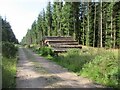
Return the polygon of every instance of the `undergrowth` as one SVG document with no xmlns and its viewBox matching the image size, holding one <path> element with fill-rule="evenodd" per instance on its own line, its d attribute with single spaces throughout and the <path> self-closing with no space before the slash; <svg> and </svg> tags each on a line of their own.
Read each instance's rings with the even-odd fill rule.
<svg viewBox="0 0 120 90">
<path fill-rule="evenodd" d="M 111 52 L 105 51 L 107 52 L 103 52 L 96 54 L 96 55 L 89 63 L 85 64 L 81 71 L 80 70 L 79 74 L 85 77 L 89 77 L 90 78 L 98 83 L 100 83 L 104 85 L 114 87 L 118 87 L 118 77 L 120 72 L 118 72 L 118 60 L 117 56 L 115 56 L 113 52 Z"/>
<path fill-rule="evenodd" d="M 15 58 L 17 54 L 18 50 L 18 47 L 13 44 L 14 43 L 6 42 L 2 42 L 2 56 L 9 58 Z"/>
<path fill-rule="evenodd" d="M 5 57 L 3 57 L 2 62 L 2 88 L 15 88 L 16 84 L 16 78 L 15 80 L 16 72 L 16 65 L 17 59 L 15 58 L 10 59 Z"/>
<path fill-rule="evenodd" d="M 117 82 L 120 82 L 120 69 L 118 72 L 118 51 L 116 50 L 107 50 L 100 48 L 101 49 L 90 48 L 76 49 L 71 49 L 67 51 L 69 52 L 60 54 L 57 56 L 53 56 L 47 53 L 47 55 L 46 52 L 47 52 L 46 48 L 43 48 L 38 50 L 39 52 L 37 53 L 41 52 L 45 53 L 46 55 L 42 55 L 46 58 L 50 60 L 54 61 L 60 65 L 68 69 L 69 70 L 74 72 L 81 76 L 86 77 L 91 79 L 97 83 L 110 87 L 114 87 L 116 88 L 120 87 L 119 83 Z M 46 50 L 45 52 L 43 51 Z"/>
<path fill-rule="evenodd" d="M 3 42 L 2 45 L 2 58 L 3 56 L 2 61 L 2 88 L 15 88 L 16 84 L 16 78 L 15 80 L 16 74 L 16 70 L 17 56 L 16 58 L 17 55 L 18 47 L 16 47 L 13 43 L 7 42 Z"/>
</svg>

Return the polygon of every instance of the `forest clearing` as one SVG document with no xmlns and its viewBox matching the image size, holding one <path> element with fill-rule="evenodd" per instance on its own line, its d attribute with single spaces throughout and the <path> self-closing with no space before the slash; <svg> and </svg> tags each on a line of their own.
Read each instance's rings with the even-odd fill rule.
<svg viewBox="0 0 120 90">
<path fill-rule="evenodd" d="M 116 2 L 112 1 L 113 2 L 104 2 L 101 0 L 97 2 L 83 2 L 85 1 L 77 2 L 68 2 L 64 0 L 60 2 L 52 2 L 54 3 L 48 2 L 47 7 L 40 11 L 38 17 L 33 22 L 20 42 L 18 40 L 12 29 L 11 24 L 7 20 L 0 16 L 0 28 L 2 35 L 1 34 L 0 50 L 1 50 L 0 54 L 2 58 L 2 63 L 0 63 L 1 68 L 2 72 L 2 89 L 9 88 L 67 88 L 99 88 L 116 89 L 120 89 L 120 70 L 119 66 L 120 62 L 120 1 Z"/>
</svg>

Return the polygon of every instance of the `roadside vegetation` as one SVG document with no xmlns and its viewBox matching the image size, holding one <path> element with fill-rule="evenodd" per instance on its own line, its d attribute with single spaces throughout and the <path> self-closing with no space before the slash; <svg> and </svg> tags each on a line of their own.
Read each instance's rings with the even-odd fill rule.
<svg viewBox="0 0 120 90">
<path fill-rule="evenodd" d="M 107 50 L 103 48 L 98 48 L 86 47 L 82 49 L 71 49 L 66 53 L 62 53 L 57 56 L 55 56 L 55 55 L 49 47 L 44 47 L 37 49 L 35 49 L 35 47 L 31 49 L 40 55 L 43 56 L 49 60 L 51 60 L 73 72 L 77 73 L 78 76 L 81 76 L 86 77 L 92 80 L 96 83 L 101 84 L 106 86 L 111 87 L 117 88 L 120 87 L 119 83 L 120 81 L 120 71 L 118 69 L 118 49 L 109 49 Z"/>
<path fill-rule="evenodd" d="M 5 20 L 4 21 L 1 17 L 2 25 L 2 41 L 0 41 L 2 49 L 2 88 L 15 88 L 16 84 L 16 78 L 15 80 L 16 74 L 16 68 L 17 58 L 18 46 L 17 48 L 18 41 L 15 36 L 11 28 L 10 23 Z"/>
<path fill-rule="evenodd" d="M 5 57 L 3 57 L 2 61 L 3 59 L 2 65 L 3 63 L 2 68 L 2 88 L 15 88 L 16 84 L 16 78 L 15 80 L 16 72 L 16 65 L 17 59 L 15 58 L 10 59 Z"/>
<path fill-rule="evenodd" d="M 15 88 L 16 86 L 16 78 L 15 80 L 16 74 L 16 70 L 17 56 L 16 58 L 17 54 L 17 50 L 18 51 L 17 47 L 13 44 L 8 42 L 3 42 L 2 47 L 3 48 L 2 51 L 3 58 L 2 59 L 2 88 Z"/>
<path fill-rule="evenodd" d="M 113 87 L 119 87 L 118 82 L 120 78 L 120 71 L 118 71 L 118 59 L 118 52 L 117 50 L 120 46 L 120 2 L 102 2 L 102 0 L 97 2 L 67 2 L 64 0 L 64 4 L 63 2 L 54 2 L 52 5 L 49 1 L 47 7 L 42 10 L 39 14 L 37 19 L 32 23 L 31 27 L 23 38 L 21 42 L 22 45 L 29 45 L 34 44 L 34 46 L 29 48 L 31 48 L 39 54 L 47 58 L 52 60 L 66 68 L 77 73 L 79 75 L 83 75 L 81 76 L 87 77 L 98 83 Z M 53 54 L 52 50 L 50 48 L 46 47 L 37 47 L 36 49 L 35 44 L 44 45 L 43 42 L 45 36 L 70 36 L 76 40 L 80 45 L 87 46 L 87 48 L 84 48 L 80 50 L 75 50 L 77 49 L 70 50 L 66 53 L 60 54 L 58 56 Z M 95 47 L 93 48 L 90 47 Z"/>
</svg>

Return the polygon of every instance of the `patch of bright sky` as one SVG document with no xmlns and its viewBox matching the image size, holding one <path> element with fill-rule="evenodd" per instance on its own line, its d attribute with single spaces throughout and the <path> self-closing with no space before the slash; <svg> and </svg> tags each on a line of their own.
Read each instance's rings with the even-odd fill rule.
<svg viewBox="0 0 120 90">
<path fill-rule="evenodd" d="M 20 42 L 24 35 L 25 36 L 29 27 L 30 29 L 31 27 L 31 26 L 33 22 L 33 21 L 37 19 L 38 15 L 43 9 L 44 8 L 46 8 L 48 1 L 53 1 L 51 0 L 0 0 L 0 17 L 1 15 L 4 19 L 6 15 L 6 18 L 9 23 L 10 22 L 12 29 L 15 34 L 17 39 L 18 39 Z"/>
</svg>

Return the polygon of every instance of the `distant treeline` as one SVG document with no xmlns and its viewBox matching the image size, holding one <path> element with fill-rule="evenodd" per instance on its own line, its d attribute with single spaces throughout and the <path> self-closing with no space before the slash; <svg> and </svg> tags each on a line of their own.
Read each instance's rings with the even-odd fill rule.
<svg viewBox="0 0 120 90">
<path fill-rule="evenodd" d="M 13 32 L 9 23 L 10 22 L 5 21 L 7 20 L 2 19 L 2 17 L 0 17 L 1 22 L 3 23 L 1 25 L 2 27 L 1 31 L 2 29 L 2 37 L 1 35 L 2 39 L 2 42 L 1 40 L 2 44 L 1 43 L 2 47 L 2 56 L 4 57 L 11 58 L 16 57 L 17 51 L 17 47 L 14 45 L 19 43 L 18 42 L 18 41 L 15 36 Z"/>
<path fill-rule="evenodd" d="M 4 20 L 0 17 L 2 21 L 2 42 L 9 42 L 14 43 L 18 43 L 18 41 L 15 36 L 12 29 L 11 30 L 11 26 L 10 23 L 5 20 Z"/>
<path fill-rule="evenodd" d="M 65 2 L 65 0 L 63 1 L 66 3 L 60 2 L 54 2 L 52 5 L 50 1 L 48 4 L 46 10 L 43 9 L 43 10 L 38 16 L 37 20 L 34 21 L 30 29 L 28 29 L 28 31 L 26 35 L 23 39 L 21 43 L 24 44 L 40 44 L 42 37 L 47 36 L 71 36 L 78 41 L 79 41 L 80 44 L 88 46 L 99 47 L 114 48 L 118 48 L 120 45 L 120 2 L 102 2 L 102 0 L 99 2 Z"/>
</svg>

